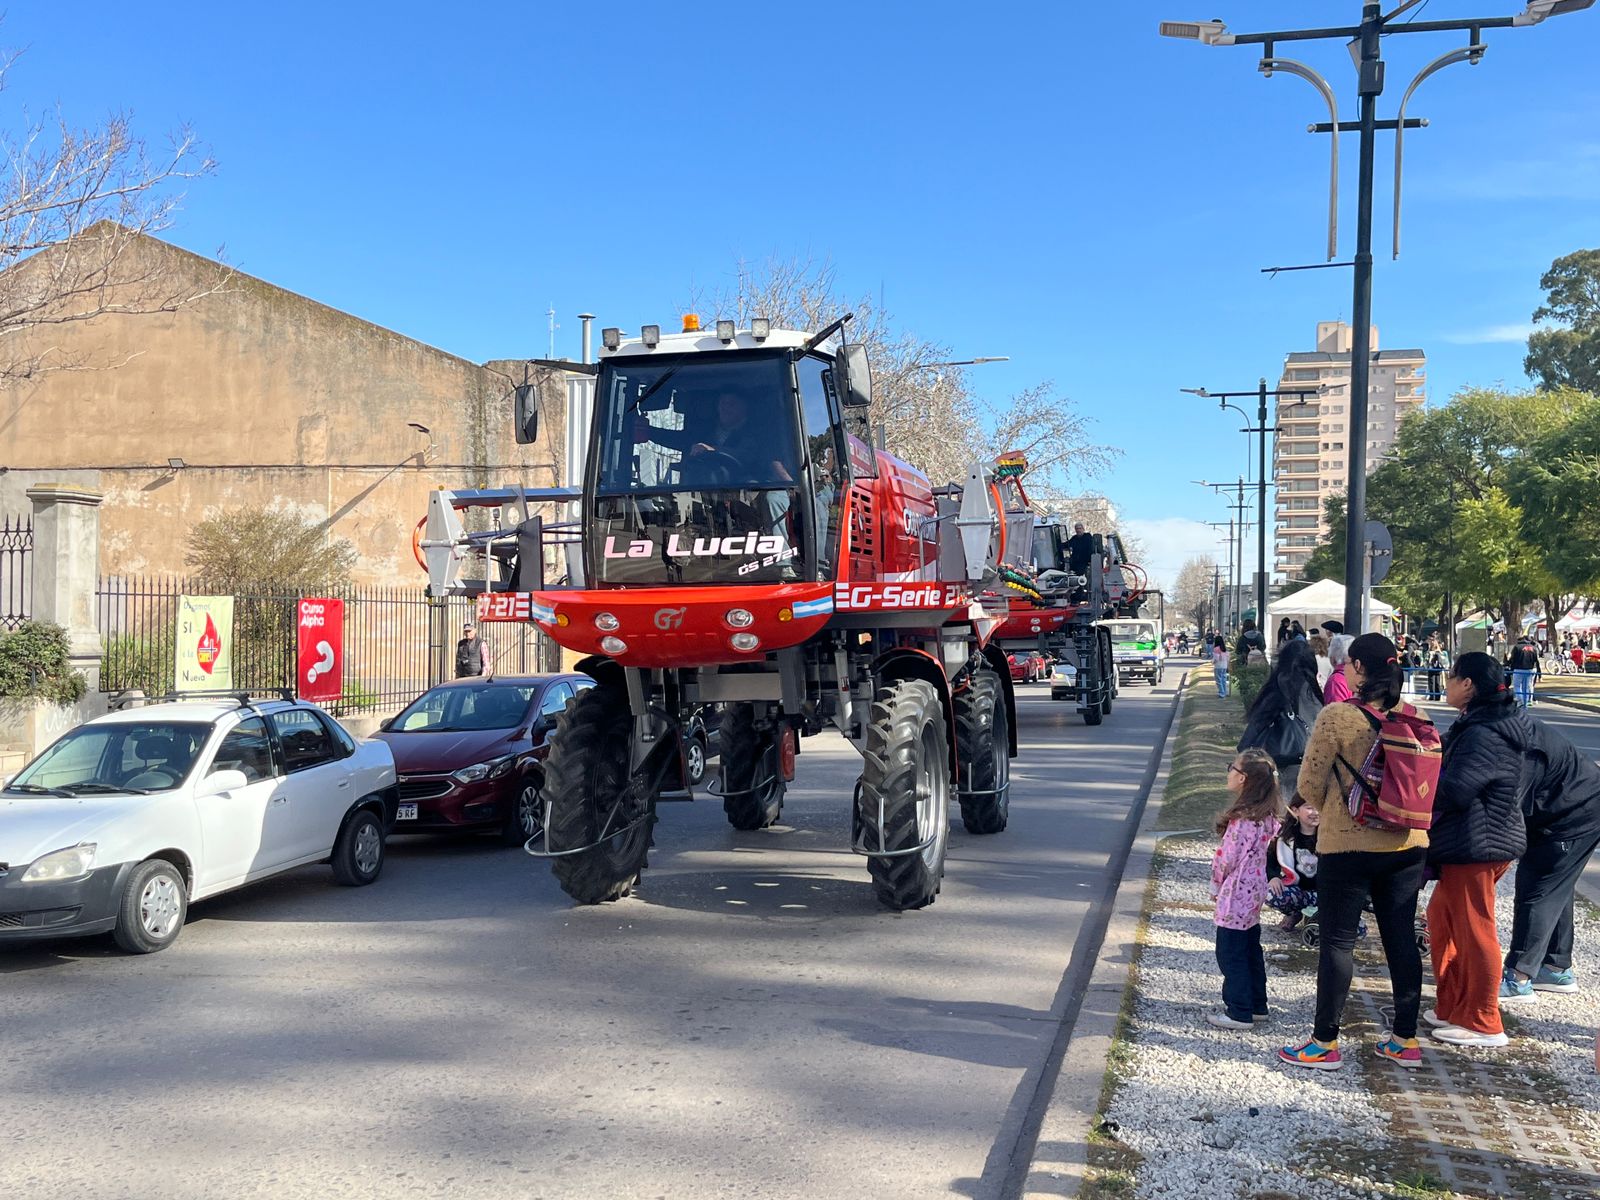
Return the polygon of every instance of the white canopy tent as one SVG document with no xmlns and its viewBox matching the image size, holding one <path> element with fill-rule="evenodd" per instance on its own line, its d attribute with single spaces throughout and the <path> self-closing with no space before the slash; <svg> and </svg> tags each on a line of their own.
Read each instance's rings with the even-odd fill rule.
<svg viewBox="0 0 1600 1200">
<path fill-rule="evenodd" d="M 1335 581 L 1324 579 L 1269 603 L 1267 612 L 1274 628 L 1282 617 L 1300 621 L 1308 630 L 1328 619 L 1342 620 L 1345 608 L 1345 588 Z M 1394 609 L 1374 596 L 1368 607 L 1374 630 L 1379 628 L 1379 618 L 1388 618 L 1394 616 Z"/>
</svg>

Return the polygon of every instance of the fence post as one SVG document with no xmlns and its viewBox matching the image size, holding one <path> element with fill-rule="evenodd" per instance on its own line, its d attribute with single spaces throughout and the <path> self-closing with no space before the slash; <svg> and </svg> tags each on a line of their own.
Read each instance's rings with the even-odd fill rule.
<svg viewBox="0 0 1600 1200">
<path fill-rule="evenodd" d="M 95 610 L 98 569 L 99 508 L 104 495 L 94 490 L 51 482 L 28 488 L 25 492 L 33 506 L 34 541 L 31 619 L 58 624 L 66 630 L 72 667 L 86 677 L 90 694 L 98 691 L 103 647 Z"/>
</svg>

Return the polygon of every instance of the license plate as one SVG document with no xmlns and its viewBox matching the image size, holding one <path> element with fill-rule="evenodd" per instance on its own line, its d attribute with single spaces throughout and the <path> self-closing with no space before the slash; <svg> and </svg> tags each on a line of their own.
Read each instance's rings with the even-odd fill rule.
<svg viewBox="0 0 1600 1200">
<path fill-rule="evenodd" d="M 402 803 L 398 805 L 397 816 L 397 820 L 416 820 L 418 807 L 416 803 Z"/>
</svg>

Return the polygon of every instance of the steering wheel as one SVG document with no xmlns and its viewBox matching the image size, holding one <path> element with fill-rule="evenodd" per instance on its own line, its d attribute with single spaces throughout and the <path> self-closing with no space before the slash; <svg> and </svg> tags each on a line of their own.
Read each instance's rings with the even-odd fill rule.
<svg viewBox="0 0 1600 1200">
<path fill-rule="evenodd" d="M 680 481 L 688 483 L 700 483 L 710 487 L 729 487 L 735 478 L 746 473 L 744 466 L 737 458 L 725 452 L 714 450 L 684 457 L 679 464 Z"/>
</svg>

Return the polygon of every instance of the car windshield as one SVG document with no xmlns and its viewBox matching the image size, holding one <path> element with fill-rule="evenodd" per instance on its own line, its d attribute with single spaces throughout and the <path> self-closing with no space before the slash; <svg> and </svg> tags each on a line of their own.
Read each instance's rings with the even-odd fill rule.
<svg viewBox="0 0 1600 1200">
<path fill-rule="evenodd" d="M 471 685 L 451 685 L 434 688 L 417 699 L 394 719 L 389 728 L 395 732 L 421 732 L 426 733 L 498 730 L 515 728 L 525 720 L 537 689 L 536 685 L 486 683 Z"/>
<path fill-rule="evenodd" d="M 177 788 L 189 775 L 213 727 L 208 722 L 94 722 L 73 730 L 49 747 L 3 789 L 9 793 L 73 796 L 96 794 L 145 794 Z"/>
<path fill-rule="evenodd" d="M 1149 643 L 1152 647 L 1157 639 L 1153 623 L 1123 621 L 1110 623 L 1107 626 L 1113 639 L 1119 642 L 1130 642 Z"/>
</svg>

